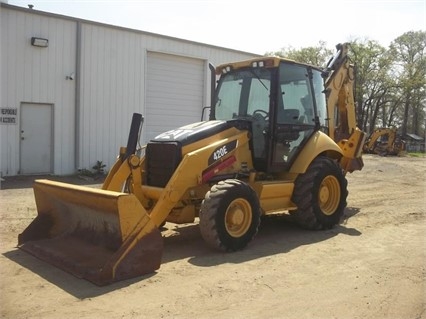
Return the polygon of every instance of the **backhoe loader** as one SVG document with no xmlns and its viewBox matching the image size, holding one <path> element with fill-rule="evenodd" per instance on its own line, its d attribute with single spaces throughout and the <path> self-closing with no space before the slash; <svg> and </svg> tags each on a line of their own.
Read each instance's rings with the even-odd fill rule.
<svg viewBox="0 0 426 319">
<path fill-rule="evenodd" d="M 404 154 L 405 150 L 405 141 L 399 136 L 398 136 L 396 128 L 379 128 L 374 130 L 367 139 L 363 147 L 363 152 L 365 153 L 378 154 L 382 156 L 391 155 L 395 155 L 400 156 Z"/>
<path fill-rule="evenodd" d="M 35 180 L 34 191 L 38 214 L 32 223 L 19 235 L 18 247 L 79 277 L 101 285 L 154 272 L 160 267 L 163 245 L 160 226 L 166 222 L 181 224 L 199 221 L 201 236 L 208 246 L 218 250 L 231 252 L 243 249 L 256 235 L 263 215 L 284 214 L 305 229 L 328 229 L 338 223 L 346 207 L 347 187 L 346 173 L 363 169 L 362 150 L 366 134 L 357 128 L 353 95 L 354 68 L 348 57 L 348 44 L 338 44 L 335 56 L 331 58 L 325 69 L 277 57 L 261 57 L 218 66 L 211 78 L 218 79 L 213 95 L 209 120 L 187 125 L 161 134 L 142 147 L 137 147 L 138 136 L 143 118 L 141 114 L 134 113 L 126 148 L 121 148 L 116 163 L 110 170 L 101 190 L 46 180 Z"/>
</svg>

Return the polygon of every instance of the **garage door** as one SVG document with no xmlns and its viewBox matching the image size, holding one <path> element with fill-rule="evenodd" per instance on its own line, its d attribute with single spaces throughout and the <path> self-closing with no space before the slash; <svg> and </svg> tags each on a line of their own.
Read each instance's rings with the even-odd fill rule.
<svg viewBox="0 0 426 319">
<path fill-rule="evenodd" d="M 147 95 L 144 128 L 143 142 L 147 142 L 156 136 L 166 131 L 191 123 L 200 121 L 204 100 L 204 92 L 205 88 L 204 84 L 205 78 L 204 72 L 205 64 L 204 60 L 194 59 L 178 56 L 159 53 L 149 52 L 147 60 Z"/>
</svg>

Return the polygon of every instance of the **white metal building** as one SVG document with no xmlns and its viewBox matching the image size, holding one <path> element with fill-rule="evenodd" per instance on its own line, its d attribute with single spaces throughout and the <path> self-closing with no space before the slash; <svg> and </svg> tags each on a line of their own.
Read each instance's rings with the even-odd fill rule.
<svg viewBox="0 0 426 319">
<path fill-rule="evenodd" d="M 73 174 L 78 169 L 90 169 L 99 159 L 110 168 L 115 160 L 120 146 L 125 146 L 133 112 L 143 113 L 145 119 L 141 141 L 145 143 L 161 132 L 200 120 L 203 107 L 210 105 L 210 78 L 209 63 L 217 64 L 254 57 L 255 54 L 129 29 L 18 7 L 2 3 L 0 11 L 1 34 L 0 67 L 1 76 L 0 111 L 0 174 L 4 176 L 51 173 L 58 175 Z"/>
</svg>

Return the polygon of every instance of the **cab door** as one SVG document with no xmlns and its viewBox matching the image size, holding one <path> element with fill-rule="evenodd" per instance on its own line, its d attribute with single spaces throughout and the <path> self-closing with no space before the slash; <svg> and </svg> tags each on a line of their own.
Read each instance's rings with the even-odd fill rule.
<svg viewBox="0 0 426 319">
<path fill-rule="evenodd" d="M 278 80 L 276 92 L 276 99 L 272 133 L 272 153 L 270 165 L 270 172 L 276 172 L 283 171 L 289 168 L 297 154 L 315 130 L 315 116 L 313 90 L 309 76 L 308 67 L 287 62 L 281 62 L 279 69 Z"/>
</svg>

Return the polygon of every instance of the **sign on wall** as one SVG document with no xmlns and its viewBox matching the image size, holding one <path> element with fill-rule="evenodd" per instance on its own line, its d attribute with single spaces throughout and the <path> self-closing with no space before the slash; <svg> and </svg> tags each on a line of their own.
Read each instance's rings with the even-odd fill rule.
<svg viewBox="0 0 426 319">
<path fill-rule="evenodd" d="M 17 124 L 17 108 L 0 108 L 0 124 Z"/>
</svg>

